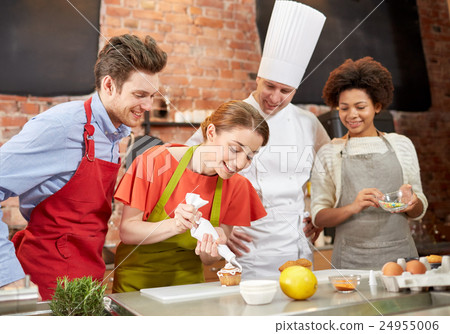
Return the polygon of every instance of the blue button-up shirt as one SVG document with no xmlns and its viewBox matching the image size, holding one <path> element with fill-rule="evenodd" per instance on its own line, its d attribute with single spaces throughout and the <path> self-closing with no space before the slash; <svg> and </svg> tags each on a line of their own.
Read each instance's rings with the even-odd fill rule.
<svg viewBox="0 0 450 334">
<path fill-rule="evenodd" d="M 29 220 L 32 211 L 39 203 L 59 190 L 68 182 L 78 168 L 84 153 L 84 142 L 83 135 L 86 118 L 84 107 L 84 101 L 75 101 L 58 105 L 33 118 L 27 122 L 20 133 L 12 138 L 0 148 L 0 202 L 12 196 L 19 196 L 20 206 L 20 211 L 25 219 Z M 95 156 L 100 159 L 116 163 L 119 161 L 119 141 L 130 134 L 130 128 L 124 125 L 115 128 L 97 94 L 94 94 L 92 100 L 92 118 L 91 123 L 95 128 L 94 138 L 95 142 Z M 0 208 L 0 286 L 7 284 L 23 277 L 23 272 L 14 256 L 14 247 L 8 239 L 8 230 L 6 224 L 1 220 L 2 213 Z"/>
</svg>

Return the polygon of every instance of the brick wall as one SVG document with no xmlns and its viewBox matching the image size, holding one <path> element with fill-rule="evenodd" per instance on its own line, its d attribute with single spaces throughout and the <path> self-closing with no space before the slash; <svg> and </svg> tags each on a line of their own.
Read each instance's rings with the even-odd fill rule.
<svg viewBox="0 0 450 334">
<path fill-rule="evenodd" d="M 437 239 L 445 239 L 450 241 L 450 108 L 450 15 L 448 7 L 449 2 L 445 0 L 417 0 L 422 38 L 429 79 L 432 101 L 432 105 L 428 112 L 418 113 L 395 112 L 396 131 L 409 137 L 413 142 L 416 148 L 420 163 L 422 184 L 430 205 L 424 220 L 434 232 Z M 436 234 L 436 230 L 441 233 Z"/>
<path fill-rule="evenodd" d="M 168 64 L 161 77 L 161 90 L 172 101 L 171 110 L 202 109 L 214 109 L 225 100 L 234 99 L 244 99 L 254 87 L 254 81 L 249 76 L 257 71 L 260 57 L 259 42 L 255 21 L 255 9 L 254 0 L 173 0 L 157 1 L 117 0 L 104 0 L 101 19 L 102 33 L 107 37 L 125 33 L 132 33 L 140 36 L 151 35 L 168 54 Z"/>
<path fill-rule="evenodd" d="M 246 98 L 249 92 L 255 88 L 254 78 L 260 57 L 260 47 L 255 21 L 255 5 L 253 0 L 103 0 L 100 19 L 102 36 L 108 38 L 116 34 L 131 33 L 141 36 L 152 35 L 169 55 L 168 65 L 161 75 L 161 90 L 171 101 L 169 118 L 173 118 L 173 112 L 191 109 L 214 109 L 225 100 Z M 446 0 L 417 0 L 424 47 L 432 95 L 432 106 L 429 111 L 420 113 L 394 112 L 397 133 L 405 134 L 414 142 L 419 156 L 423 186 L 430 203 L 430 209 L 424 221 L 442 225 L 450 213 L 449 203 L 450 193 L 450 163 L 449 159 L 450 131 L 450 37 L 449 12 Z M 84 97 L 63 97 L 43 98 L 0 95 L 0 145 L 20 131 L 24 123 L 35 114 L 42 112 L 55 104 Z M 166 141 L 184 141 L 195 130 L 187 126 L 180 129 L 157 127 L 152 127 L 152 133 Z M 3 203 L 6 223 L 22 228 L 26 223 L 17 211 L 17 199 L 11 199 Z M 117 240 L 117 225 L 120 218 L 120 205 L 118 203 L 111 219 L 114 223 L 109 238 Z M 122 141 L 122 150 L 126 150 L 128 139 Z M 142 129 L 133 129 L 137 135 L 142 134 Z M 105 44 L 104 38 L 100 38 L 100 48 Z"/>
</svg>

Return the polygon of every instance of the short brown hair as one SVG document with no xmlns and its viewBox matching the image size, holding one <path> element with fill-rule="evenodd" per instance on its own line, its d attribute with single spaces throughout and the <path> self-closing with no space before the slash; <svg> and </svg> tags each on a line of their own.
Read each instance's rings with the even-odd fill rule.
<svg viewBox="0 0 450 334">
<path fill-rule="evenodd" d="M 269 137 L 269 128 L 267 123 L 259 112 L 251 105 L 245 102 L 236 100 L 232 100 L 224 103 L 217 108 L 212 114 L 205 119 L 201 125 L 204 140 L 206 140 L 206 131 L 209 124 L 214 124 L 217 134 L 221 131 L 230 131 L 237 128 L 250 129 L 263 137 L 263 147 L 267 144 Z"/>
<path fill-rule="evenodd" d="M 117 36 L 110 39 L 100 52 L 95 65 L 94 72 L 96 89 L 99 90 L 101 85 L 101 81 L 104 76 L 109 75 L 113 78 L 120 93 L 120 91 L 124 82 L 128 80 L 129 76 L 135 71 L 141 70 L 155 74 L 159 72 L 165 67 L 167 60 L 167 54 L 160 48 L 152 37 L 148 36 L 143 40 L 134 35 L 124 34 L 126 35 Z"/>
<path fill-rule="evenodd" d="M 374 104 L 380 103 L 383 110 L 392 102 L 394 89 L 391 75 L 389 71 L 378 62 L 369 57 L 365 57 L 355 61 L 348 59 L 341 65 L 330 73 L 330 75 L 324 87 L 322 98 L 326 104 L 333 108 L 338 107 L 340 93 L 349 89 L 362 89 L 368 94 Z"/>
</svg>

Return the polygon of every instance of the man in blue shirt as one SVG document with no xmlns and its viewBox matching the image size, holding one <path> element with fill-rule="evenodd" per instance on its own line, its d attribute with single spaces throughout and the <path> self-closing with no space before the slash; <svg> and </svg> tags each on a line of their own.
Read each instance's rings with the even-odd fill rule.
<svg viewBox="0 0 450 334">
<path fill-rule="evenodd" d="M 101 254 L 111 212 L 112 195 L 120 164 L 119 151 L 119 141 L 130 134 L 130 127 L 138 126 L 145 111 L 151 109 L 154 95 L 158 93 L 158 74 L 166 66 L 167 56 L 149 35 L 143 40 L 131 35 L 122 35 L 111 39 L 100 52 L 94 69 L 96 92 L 88 101 L 77 101 L 60 104 L 33 118 L 25 124 L 21 132 L 0 148 L 0 202 L 12 196 L 19 196 L 21 213 L 28 222 L 27 228 L 15 234 L 12 244 L 8 239 L 8 230 L 0 212 L 0 288 L 23 278 L 25 273 L 31 275 L 31 280 L 37 284 L 43 300 L 51 298 L 57 277 L 66 275 L 70 277 L 92 276 L 101 280 L 105 269 Z M 16 249 L 17 259 L 14 253 L 13 242 Z"/>
</svg>

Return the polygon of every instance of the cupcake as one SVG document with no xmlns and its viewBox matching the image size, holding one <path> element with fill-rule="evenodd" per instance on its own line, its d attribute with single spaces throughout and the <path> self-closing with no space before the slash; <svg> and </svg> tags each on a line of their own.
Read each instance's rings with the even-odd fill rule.
<svg viewBox="0 0 450 334">
<path fill-rule="evenodd" d="M 289 267 L 297 265 L 296 262 L 297 261 L 288 261 L 283 264 L 283 265 L 278 268 L 281 273 L 284 269 L 285 269 Z"/>
<path fill-rule="evenodd" d="M 309 260 L 302 258 L 299 259 L 295 261 L 288 261 L 278 268 L 280 272 L 289 267 L 297 265 L 297 266 L 301 266 L 307 268 L 311 270 L 312 266 L 312 264 Z"/>
<path fill-rule="evenodd" d="M 217 272 L 221 285 L 230 286 L 237 285 L 240 283 L 241 279 L 241 269 L 234 267 L 231 263 L 227 263 L 224 268 L 223 268 Z"/>
<path fill-rule="evenodd" d="M 311 270 L 312 266 L 312 262 L 306 259 L 302 258 L 301 258 L 297 260 L 296 261 L 296 265 L 298 265 L 302 266 Z"/>
<path fill-rule="evenodd" d="M 425 257 L 427 258 L 427 259 L 430 264 L 437 264 L 442 262 L 442 256 L 436 255 L 430 255 Z"/>
</svg>

